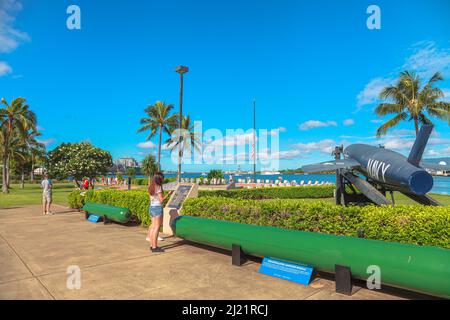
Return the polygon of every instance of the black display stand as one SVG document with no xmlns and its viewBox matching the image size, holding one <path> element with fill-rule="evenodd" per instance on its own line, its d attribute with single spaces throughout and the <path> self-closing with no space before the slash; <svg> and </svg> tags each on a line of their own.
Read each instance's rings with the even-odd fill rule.
<svg viewBox="0 0 450 320">
<path fill-rule="evenodd" d="M 335 282 L 336 290 L 335 288 L 336 293 L 338 293 L 350 296 L 352 295 L 353 284 L 352 281 L 351 269 L 347 266 L 335 265 Z"/>
<path fill-rule="evenodd" d="M 242 250 L 240 245 L 232 244 L 232 265 L 239 266 L 241 266 L 245 261 L 245 255 Z"/>
<path fill-rule="evenodd" d="M 106 224 L 110 224 L 111 223 L 111 219 L 110 221 L 106 216 L 103 216 L 103 222 L 106 226 Z"/>
</svg>

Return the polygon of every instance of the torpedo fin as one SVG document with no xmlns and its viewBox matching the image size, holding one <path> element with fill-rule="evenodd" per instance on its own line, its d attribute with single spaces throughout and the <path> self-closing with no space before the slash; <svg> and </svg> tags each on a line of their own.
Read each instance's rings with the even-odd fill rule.
<svg viewBox="0 0 450 320">
<path fill-rule="evenodd" d="M 427 195 L 419 195 L 411 193 L 401 191 L 401 193 L 415 201 L 419 203 L 425 205 L 438 206 L 442 205 L 439 202 Z"/>
<path fill-rule="evenodd" d="M 426 146 L 434 126 L 432 125 L 423 125 L 420 130 L 417 136 L 409 155 L 407 161 L 413 165 L 418 167 L 421 160 Z"/>
</svg>

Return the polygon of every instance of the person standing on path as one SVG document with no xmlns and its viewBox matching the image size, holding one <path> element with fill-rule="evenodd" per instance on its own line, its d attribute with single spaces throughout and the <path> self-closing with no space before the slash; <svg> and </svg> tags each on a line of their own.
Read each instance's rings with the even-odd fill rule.
<svg viewBox="0 0 450 320">
<path fill-rule="evenodd" d="M 53 188 L 52 182 L 47 173 L 45 173 L 43 179 L 41 183 L 41 186 L 43 190 L 43 214 L 46 215 L 50 215 L 51 213 L 50 208 L 52 201 L 52 186 Z"/>
<path fill-rule="evenodd" d="M 164 250 L 157 246 L 158 238 L 159 231 L 162 223 L 163 213 L 163 204 L 166 199 L 170 196 L 172 192 L 169 192 L 165 197 L 162 186 L 164 180 L 164 176 L 161 172 L 157 172 L 154 176 L 148 188 L 150 200 L 149 214 L 151 218 L 151 225 L 148 230 L 147 240 L 151 241 L 151 252 L 163 252 Z"/>
</svg>

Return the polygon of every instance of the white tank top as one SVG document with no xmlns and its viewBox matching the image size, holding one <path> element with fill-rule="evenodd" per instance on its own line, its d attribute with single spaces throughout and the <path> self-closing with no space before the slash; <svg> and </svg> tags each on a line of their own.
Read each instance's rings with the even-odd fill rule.
<svg viewBox="0 0 450 320">
<path fill-rule="evenodd" d="M 153 206 L 160 206 L 162 205 L 160 201 L 159 194 L 162 193 L 162 188 L 160 186 L 156 186 L 155 195 L 150 195 L 150 199 L 151 201 L 150 205 Z"/>
</svg>

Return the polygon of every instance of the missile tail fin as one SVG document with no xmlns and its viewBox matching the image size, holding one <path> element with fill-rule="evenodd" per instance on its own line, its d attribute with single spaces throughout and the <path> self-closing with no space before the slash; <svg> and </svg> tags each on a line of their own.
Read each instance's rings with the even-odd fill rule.
<svg viewBox="0 0 450 320">
<path fill-rule="evenodd" d="M 407 161 L 413 165 L 418 167 L 421 160 L 426 146 L 434 126 L 432 125 L 423 125 L 420 130 L 418 135 L 417 136 L 409 155 Z"/>
</svg>

